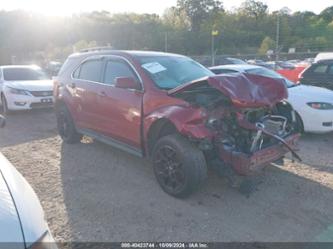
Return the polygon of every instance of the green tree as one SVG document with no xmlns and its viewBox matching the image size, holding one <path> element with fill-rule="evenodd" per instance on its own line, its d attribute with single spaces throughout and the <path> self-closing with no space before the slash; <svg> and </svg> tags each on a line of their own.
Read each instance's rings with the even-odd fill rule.
<svg viewBox="0 0 333 249">
<path fill-rule="evenodd" d="M 184 11 L 186 14 L 188 18 L 191 25 L 191 30 L 197 33 L 200 29 L 201 24 L 210 17 L 210 16 L 219 11 L 222 11 L 223 9 L 222 3 L 218 0 L 178 0 L 177 2 L 177 6 L 180 11 Z"/>
<path fill-rule="evenodd" d="M 247 1 L 243 2 L 239 10 L 243 15 L 248 15 L 246 16 L 254 17 L 256 21 L 257 21 L 265 16 L 268 12 L 268 6 L 262 2 L 261 1 L 249 0 L 245 0 Z"/>
<path fill-rule="evenodd" d="M 275 42 L 272 38 L 268 37 L 265 37 L 261 44 L 259 49 L 258 52 L 258 53 L 262 55 L 266 55 L 266 54 L 268 50 L 272 50 L 275 49 Z"/>
</svg>

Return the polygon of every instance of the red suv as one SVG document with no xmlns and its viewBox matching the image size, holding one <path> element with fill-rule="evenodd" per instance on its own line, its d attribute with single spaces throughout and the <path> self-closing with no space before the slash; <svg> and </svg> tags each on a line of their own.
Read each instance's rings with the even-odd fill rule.
<svg viewBox="0 0 333 249">
<path fill-rule="evenodd" d="M 180 55 L 156 52 L 102 50 L 79 52 L 70 56 L 64 64 L 54 84 L 55 105 L 59 134 L 66 143 L 79 142 L 83 134 L 141 157 L 147 157 L 151 159 L 156 177 L 163 190 L 169 194 L 179 198 L 188 196 L 203 183 L 207 175 L 207 165 L 211 165 L 221 173 L 227 175 L 252 175 L 269 163 L 281 159 L 289 150 L 296 156 L 293 150 L 299 137 L 295 115 L 291 106 L 286 102 L 287 92 L 283 82 L 259 76 L 239 74 L 216 75 L 198 63 L 187 57 Z"/>
</svg>

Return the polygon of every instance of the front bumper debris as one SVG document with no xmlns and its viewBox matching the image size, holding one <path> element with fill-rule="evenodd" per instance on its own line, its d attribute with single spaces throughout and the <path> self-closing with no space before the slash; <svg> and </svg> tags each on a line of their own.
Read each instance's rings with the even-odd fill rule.
<svg viewBox="0 0 333 249">
<path fill-rule="evenodd" d="M 243 175 L 252 175 L 265 167 L 269 164 L 281 158 L 289 151 L 298 159 L 300 159 L 294 151 L 297 147 L 297 142 L 300 136 L 299 134 L 294 134 L 284 139 L 279 139 L 279 142 L 275 144 L 260 150 L 251 154 L 247 154 L 242 152 L 237 152 L 221 144 L 218 149 L 220 159 L 225 163 L 232 166 L 232 167 L 238 174 Z"/>
</svg>

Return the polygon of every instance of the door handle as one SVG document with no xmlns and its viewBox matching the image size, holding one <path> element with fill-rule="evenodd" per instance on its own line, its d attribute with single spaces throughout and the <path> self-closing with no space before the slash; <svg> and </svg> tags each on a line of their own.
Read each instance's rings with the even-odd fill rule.
<svg viewBox="0 0 333 249">
<path fill-rule="evenodd" d="M 102 91 L 98 93 L 98 96 L 103 97 L 107 97 L 107 96 L 106 92 Z"/>
</svg>

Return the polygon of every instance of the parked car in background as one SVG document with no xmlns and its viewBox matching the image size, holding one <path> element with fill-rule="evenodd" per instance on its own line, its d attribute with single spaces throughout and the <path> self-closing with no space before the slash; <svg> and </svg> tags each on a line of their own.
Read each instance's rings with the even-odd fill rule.
<svg viewBox="0 0 333 249">
<path fill-rule="evenodd" d="M 247 63 L 248 64 L 260 66 L 273 70 L 275 69 L 275 65 L 274 62 L 266 62 L 262 60 L 248 60 Z"/>
<path fill-rule="evenodd" d="M 0 86 L 1 102 L 4 113 L 17 110 L 26 110 L 38 108 L 53 107 L 53 82 L 48 75 L 37 66 L 12 65 L 10 66 L 0 66 Z"/>
<path fill-rule="evenodd" d="M 0 248 L 31 249 L 56 249 L 57 247 L 45 219 L 43 210 L 37 196 L 30 185 L 8 160 L 0 153 Z M 3 127 L 4 122 L 4 118 L 0 115 L 0 127 Z"/>
<path fill-rule="evenodd" d="M 300 83 L 307 85 L 313 85 L 315 86 L 322 87 L 333 90 L 333 60 L 323 60 L 313 64 L 309 67 L 307 68 L 300 74 L 299 79 Z"/>
<path fill-rule="evenodd" d="M 45 70 L 48 74 L 50 77 L 55 76 L 57 75 L 62 65 L 62 63 L 57 61 L 51 61 L 49 62 L 48 62 L 45 68 Z"/>
<path fill-rule="evenodd" d="M 260 75 L 273 78 L 283 79 L 288 90 L 289 97 L 288 98 L 288 102 L 292 105 L 296 112 L 302 130 L 306 132 L 318 133 L 333 132 L 333 91 L 323 88 L 312 86 L 300 85 L 302 84 L 295 85 L 295 84 L 274 71 L 259 66 L 249 65 L 231 65 L 229 66 L 218 66 L 210 68 L 215 74 L 242 73 Z"/>
<path fill-rule="evenodd" d="M 237 58 L 226 57 L 228 58 L 222 58 L 217 60 L 216 62 L 220 65 L 238 64 L 248 64 L 245 61 Z"/>
<path fill-rule="evenodd" d="M 201 186 L 207 175 L 207 163 L 213 162 L 214 167 L 219 171 L 227 174 L 250 175 L 258 172 L 269 163 L 280 159 L 290 151 L 297 157 L 294 151 L 299 136 L 296 119 L 292 107 L 282 99 L 287 98 L 287 91 L 282 81 L 255 75 L 217 76 L 200 64 L 185 56 L 166 53 L 142 51 L 97 50 L 73 54 L 67 59 L 55 80 L 54 96 L 56 100 L 55 105 L 59 134 L 66 143 L 79 142 L 83 134 L 119 148 L 138 156 L 151 158 L 157 181 L 165 192 L 179 198 L 188 196 Z"/>
<path fill-rule="evenodd" d="M 322 53 L 318 53 L 316 57 L 315 57 L 313 62 L 316 63 L 323 60 L 333 60 L 333 52 L 324 52 Z"/>
<path fill-rule="evenodd" d="M 299 80 L 299 77 L 300 73 L 309 65 L 307 65 L 303 63 L 291 64 L 293 63 L 279 63 L 275 69 L 276 73 L 277 72 L 294 83 L 297 84 Z"/>
</svg>

